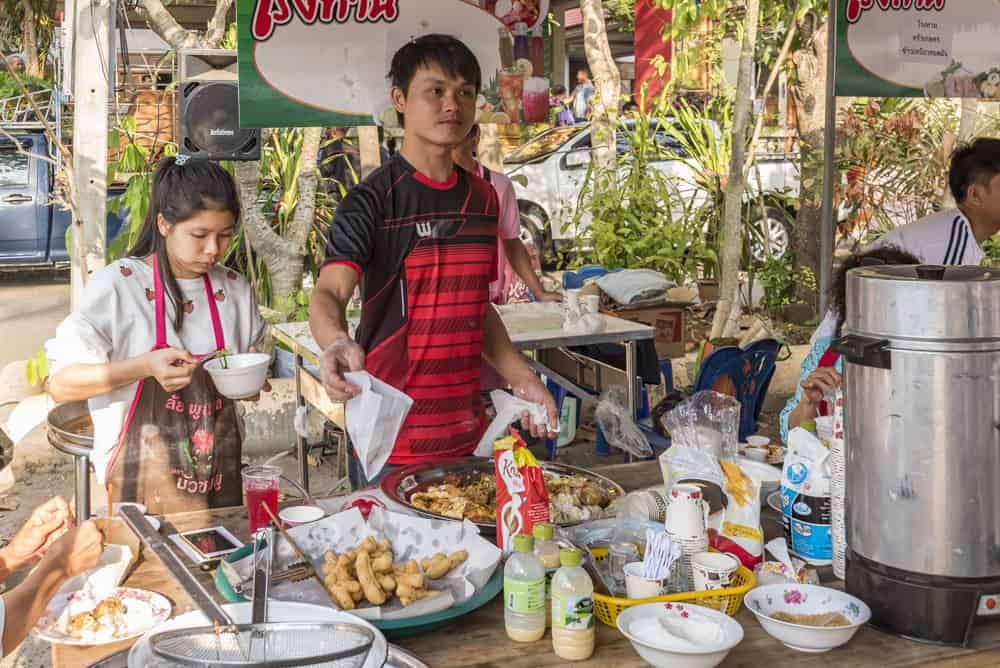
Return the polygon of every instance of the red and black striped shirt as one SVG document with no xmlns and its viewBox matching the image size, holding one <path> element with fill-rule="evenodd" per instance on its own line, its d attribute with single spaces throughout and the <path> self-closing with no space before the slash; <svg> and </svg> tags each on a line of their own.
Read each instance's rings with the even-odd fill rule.
<svg viewBox="0 0 1000 668">
<path fill-rule="evenodd" d="M 350 192 L 338 208 L 328 233 L 326 264 L 338 263 L 350 266 L 359 274 L 363 307 L 357 341 L 367 351 L 366 371 L 412 396 L 414 402 L 388 462 L 398 464 L 472 453 L 486 425 L 480 395 L 482 321 L 489 303 L 489 284 L 497 278 L 498 199 L 491 184 L 458 168 L 447 183 L 431 181 L 398 154 Z"/>
</svg>

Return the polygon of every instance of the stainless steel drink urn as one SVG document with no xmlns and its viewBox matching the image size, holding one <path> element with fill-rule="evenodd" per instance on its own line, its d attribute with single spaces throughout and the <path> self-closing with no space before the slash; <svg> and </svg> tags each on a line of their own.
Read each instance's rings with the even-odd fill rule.
<svg viewBox="0 0 1000 668">
<path fill-rule="evenodd" d="M 844 357 L 846 480 L 847 591 L 867 602 L 873 611 L 873 625 L 906 637 L 944 644 L 967 644 L 977 621 L 1000 612 L 1000 271 L 976 267 L 888 266 L 856 268 L 848 274 L 846 318 L 842 336 L 832 347 Z"/>
</svg>

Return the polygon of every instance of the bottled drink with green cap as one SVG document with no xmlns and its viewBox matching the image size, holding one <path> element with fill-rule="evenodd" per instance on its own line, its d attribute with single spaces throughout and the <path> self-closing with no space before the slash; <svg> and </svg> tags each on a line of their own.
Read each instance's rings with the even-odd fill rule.
<svg viewBox="0 0 1000 668">
<path fill-rule="evenodd" d="M 582 554 L 577 548 L 563 548 L 560 552 L 561 566 L 552 579 L 552 638 L 554 651 L 561 659 L 575 661 L 588 659 L 593 655 L 595 644 L 595 633 L 593 583 L 589 575 L 582 566 Z"/>
<path fill-rule="evenodd" d="M 529 535 L 516 535 L 513 542 L 514 551 L 507 560 L 504 569 L 504 599 L 505 607 L 504 616 L 507 635 L 516 642 L 533 642 L 541 639 L 545 632 L 545 570 L 540 559 L 533 553 L 534 539 Z"/>
<path fill-rule="evenodd" d="M 533 526 L 534 546 L 534 554 L 539 557 L 545 569 L 546 575 L 545 613 L 547 627 L 551 622 L 551 579 L 560 566 L 560 547 L 553 539 L 554 531 L 553 525 L 549 523 L 538 523 Z"/>
</svg>

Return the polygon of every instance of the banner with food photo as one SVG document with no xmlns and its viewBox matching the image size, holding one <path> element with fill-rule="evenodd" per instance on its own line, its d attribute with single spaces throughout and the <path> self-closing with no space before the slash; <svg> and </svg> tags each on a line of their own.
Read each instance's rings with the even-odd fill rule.
<svg viewBox="0 0 1000 668">
<path fill-rule="evenodd" d="M 532 75 L 544 73 L 545 53 L 543 31 L 549 0 L 237 0 L 240 126 L 245 127 L 347 126 L 383 124 L 394 120 L 386 75 L 393 55 L 405 43 L 427 33 L 451 34 L 466 43 L 477 57 L 483 75 L 483 92 L 478 101 L 481 123 L 521 122 L 527 105 L 530 117 L 548 115 L 548 79 Z"/>
<path fill-rule="evenodd" d="M 996 40 L 1000 30 L 1000 0 L 838 0 L 836 96 L 912 97 L 950 97 L 1000 99 L 1000 46 Z"/>
</svg>

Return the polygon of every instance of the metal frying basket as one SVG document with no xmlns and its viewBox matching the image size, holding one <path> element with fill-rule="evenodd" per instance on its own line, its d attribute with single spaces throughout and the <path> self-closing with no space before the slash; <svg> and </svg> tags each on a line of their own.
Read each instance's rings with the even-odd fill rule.
<svg viewBox="0 0 1000 668">
<path fill-rule="evenodd" d="M 240 625 L 227 628 L 208 626 L 181 629 L 154 634 L 150 639 L 150 648 L 158 660 L 156 666 L 185 666 L 195 668 L 261 667 L 276 668 L 307 666 L 319 668 L 362 668 L 374 641 L 374 633 L 368 628 L 355 624 L 339 623 L 283 622 Z"/>
</svg>

